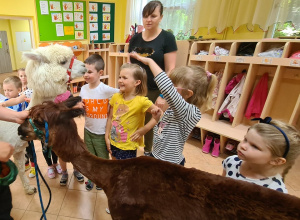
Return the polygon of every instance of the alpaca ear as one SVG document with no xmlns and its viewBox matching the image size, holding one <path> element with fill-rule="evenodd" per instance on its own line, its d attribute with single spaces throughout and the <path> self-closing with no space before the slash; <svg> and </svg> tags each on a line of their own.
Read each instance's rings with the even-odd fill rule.
<svg viewBox="0 0 300 220">
<path fill-rule="evenodd" d="M 64 111 L 61 112 L 59 116 L 61 118 L 58 120 L 63 121 L 67 119 L 68 121 L 69 119 L 81 116 L 85 114 L 85 110 L 82 108 L 71 108 L 71 109 Z"/>
<path fill-rule="evenodd" d="M 82 101 L 82 98 L 79 96 L 75 97 L 72 97 L 68 99 L 63 102 L 68 108 L 70 108 L 74 107 L 77 103 Z"/>
<path fill-rule="evenodd" d="M 40 54 L 33 52 L 24 52 L 23 54 L 23 58 L 26 60 L 31 60 L 36 61 L 42 63 L 50 63 L 50 61 L 44 56 Z"/>
</svg>

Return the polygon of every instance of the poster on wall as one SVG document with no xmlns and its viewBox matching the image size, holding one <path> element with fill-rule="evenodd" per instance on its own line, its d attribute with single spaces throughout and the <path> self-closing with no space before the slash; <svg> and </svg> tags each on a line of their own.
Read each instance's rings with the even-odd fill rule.
<svg viewBox="0 0 300 220">
<path fill-rule="evenodd" d="M 103 22 L 107 22 L 111 20 L 111 15 L 109 14 L 103 14 Z"/>
<path fill-rule="evenodd" d="M 81 2 L 74 2 L 74 11 L 83 11 L 83 3 Z"/>
<path fill-rule="evenodd" d="M 98 31 L 98 23 L 90 23 L 90 31 Z"/>
<path fill-rule="evenodd" d="M 98 12 L 98 7 L 97 3 L 89 3 L 89 12 Z"/>
<path fill-rule="evenodd" d="M 90 33 L 90 37 L 91 41 L 98 41 L 99 37 L 98 39 L 98 33 Z"/>
<path fill-rule="evenodd" d="M 63 12 L 64 22 L 73 22 L 73 13 L 68 13 L 64 12 L 64 14 Z"/>
<path fill-rule="evenodd" d="M 87 39 L 87 12 L 87 5 L 86 1 L 70 0 L 35 0 L 37 16 L 39 33 L 39 39 L 42 43 L 44 41 L 71 40 L 77 40 Z"/>
<path fill-rule="evenodd" d="M 74 27 L 75 25 L 75 30 L 84 30 L 84 23 L 82 22 L 75 22 L 75 23 Z"/>
<path fill-rule="evenodd" d="M 102 40 L 105 41 L 109 41 L 110 39 L 110 33 L 103 33 L 102 36 Z"/>
<path fill-rule="evenodd" d="M 84 16 L 82 12 L 74 12 L 74 21 L 83 21 L 84 20 Z"/>
<path fill-rule="evenodd" d="M 105 31 L 109 31 L 110 29 L 110 23 L 103 23 L 102 26 L 102 30 Z"/>
<path fill-rule="evenodd" d="M 84 35 L 83 31 L 75 31 L 75 39 L 82 40 L 80 39 L 84 39 Z"/>
<path fill-rule="evenodd" d="M 62 22 L 62 14 L 60 13 L 51 13 L 52 18 L 52 22 Z"/>
<path fill-rule="evenodd" d="M 50 6 L 50 11 L 61 11 L 60 2 L 58 1 L 51 1 L 49 2 Z"/>
<path fill-rule="evenodd" d="M 49 14 L 48 3 L 47 1 L 40 1 L 40 10 L 42 15 L 48 15 Z"/>
<path fill-rule="evenodd" d="M 110 12 L 110 4 L 103 4 L 102 9 L 103 12 Z"/>
<path fill-rule="evenodd" d="M 115 13 L 115 4 L 113 3 L 90 2 L 89 2 L 89 9 L 90 15 L 89 13 L 90 29 L 90 41 L 96 43 L 103 43 L 114 42 L 114 33 L 115 25 L 114 27 L 115 17 L 114 19 Z"/>
<path fill-rule="evenodd" d="M 64 36 L 64 29 L 63 24 L 56 24 L 56 35 L 59 36 Z"/>
<path fill-rule="evenodd" d="M 73 6 L 72 2 L 63 2 L 63 11 L 73 11 Z"/>
<path fill-rule="evenodd" d="M 93 14 L 89 14 L 89 21 L 92 22 L 98 22 L 98 14 L 92 13 Z"/>
</svg>

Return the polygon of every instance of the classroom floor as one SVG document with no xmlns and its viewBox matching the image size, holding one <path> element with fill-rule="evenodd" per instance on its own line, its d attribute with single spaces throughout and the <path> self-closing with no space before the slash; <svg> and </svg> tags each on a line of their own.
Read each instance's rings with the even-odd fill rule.
<svg viewBox="0 0 300 220">
<path fill-rule="evenodd" d="M 73 169 L 72 165 L 68 163 L 68 168 L 69 178 L 67 186 L 60 186 L 59 182 L 61 175 L 56 175 L 55 179 L 49 179 L 47 175 L 47 166 L 44 158 L 42 154 L 41 146 L 39 141 L 35 141 L 36 152 L 40 169 L 52 192 L 52 201 L 47 214 L 47 219 L 52 220 L 77 220 L 81 219 L 96 220 L 102 220 L 111 219 L 111 216 L 104 211 L 107 206 L 107 199 L 104 192 L 94 189 L 90 191 L 86 191 L 84 182 L 79 183 L 74 177 L 72 173 Z M 25 194 L 21 181 L 20 182 L 19 176 L 16 181 L 10 185 L 13 199 L 13 208 L 11 214 L 15 220 L 39 220 L 42 215 L 38 193 L 31 195 Z M 186 158 L 186 163 L 185 167 L 189 168 L 191 167 L 215 174 L 222 174 L 222 167 L 221 163 L 223 159 L 230 155 L 224 153 L 217 158 L 213 157 L 209 154 L 202 153 L 200 141 L 194 138 L 190 138 L 187 142 L 184 149 L 184 154 Z M 297 162 L 288 174 L 285 182 L 289 193 L 300 198 L 300 158 L 298 158 Z M 41 189 L 44 206 L 48 203 L 49 194 L 44 183 L 41 183 Z M 84 118 L 75 118 L 79 133 L 83 138 Z M 35 178 L 29 178 L 31 184 L 37 187 L 36 180 Z M 143 155 L 143 151 L 141 148 L 138 152 L 138 156 Z M 0 73 L 0 82 L 2 82 L 5 77 Z M 29 171 L 25 172 L 28 176 Z"/>
</svg>

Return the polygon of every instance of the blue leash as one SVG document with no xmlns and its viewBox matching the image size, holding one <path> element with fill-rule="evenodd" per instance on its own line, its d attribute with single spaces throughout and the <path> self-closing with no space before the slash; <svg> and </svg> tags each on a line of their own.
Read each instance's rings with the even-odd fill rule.
<svg viewBox="0 0 300 220">
<path fill-rule="evenodd" d="M 42 212 L 43 213 L 40 219 L 41 219 L 44 217 L 45 220 L 47 220 L 46 215 L 46 213 L 50 205 L 52 197 L 52 194 L 50 188 L 44 178 L 40 171 L 39 166 L 38 168 L 37 162 L 35 150 L 33 141 L 30 141 L 29 144 L 32 149 L 34 162 L 35 163 L 36 175 L 37 184 L 40 201 Z M 46 209 L 44 209 L 41 192 L 40 188 L 38 172 L 40 174 L 42 179 L 46 186 L 49 192 L 49 200 Z M 45 136 L 45 140 L 43 148 L 43 152 L 46 148 L 47 151 L 48 142 L 49 138 L 49 133 L 48 124 L 45 120 L 45 132 L 46 132 Z M 36 133 L 39 138 L 43 143 L 43 136 L 42 138 L 43 132 L 36 127 L 33 122 L 32 119 L 29 119 L 29 121 L 33 128 L 35 133 Z M 51 157 L 51 147 L 50 147 L 48 156 Z"/>
</svg>

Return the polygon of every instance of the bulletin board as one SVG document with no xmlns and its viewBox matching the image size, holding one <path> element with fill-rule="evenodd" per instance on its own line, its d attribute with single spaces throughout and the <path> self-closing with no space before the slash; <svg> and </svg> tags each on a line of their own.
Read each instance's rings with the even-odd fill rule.
<svg viewBox="0 0 300 220">
<path fill-rule="evenodd" d="M 36 4 L 38 24 L 40 41 L 50 41 L 73 40 L 82 40 L 87 39 L 86 5 L 86 1 L 62 0 L 54 0 L 56 1 L 48 0 L 36 0 Z"/>
<path fill-rule="evenodd" d="M 105 43 L 114 42 L 114 34 L 115 12 L 115 4 L 113 3 L 91 2 L 89 2 L 89 22 L 90 28 L 89 26 L 90 34 L 90 42 L 94 41 L 94 43 Z"/>
</svg>

